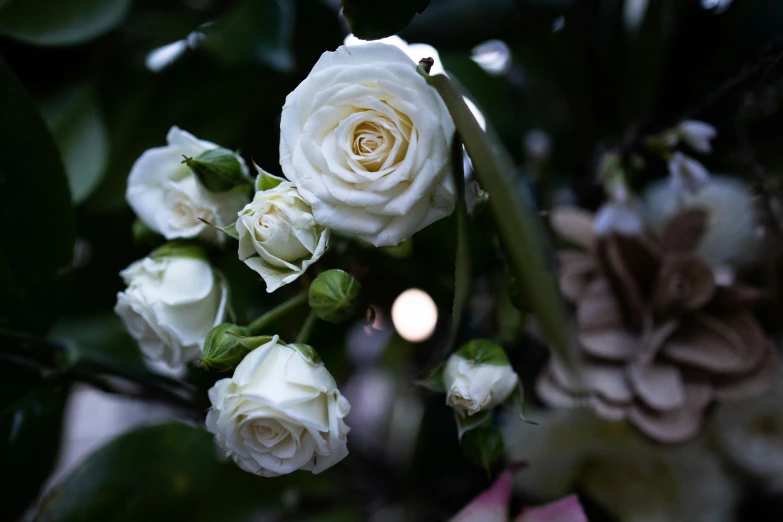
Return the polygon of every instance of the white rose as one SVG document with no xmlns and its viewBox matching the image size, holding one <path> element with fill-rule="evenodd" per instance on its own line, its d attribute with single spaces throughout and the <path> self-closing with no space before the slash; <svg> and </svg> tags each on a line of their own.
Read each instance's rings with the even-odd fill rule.
<svg viewBox="0 0 783 522">
<path fill-rule="evenodd" d="M 239 237 L 239 258 L 249 267 L 261 275 L 267 285 L 267 291 L 272 292 L 284 285 L 290 283 L 302 275 L 308 267 L 319 259 L 327 249 L 330 233 L 329 229 L 317 224 L 310 207 L 303 199 L 291 182 L 282 182 L 277 187 L 256 193 L 252 202 L 239 212 L 236 227 Z"/>
<path fill-rule="evenodd" d="M 206 261 L 199 258 L 163 256 L 146 258 L 132 264 L 120 273 L 128 287 L 125 291 L 118 293 L 115 311 L 124 323 L 131 336 L 135 338 L 145 356 L 154 361 L 161 361 L 172 367 L 178 366 L 200 355 L 204 339 L 211 328 L 223 322 L 227 304 L 227 286 Z"/>
<path fill-rule="evenodd" d="M 450 147 L 455 128 L 447 109 L 437 93 L 417 71 L 415 63 L 397 47 L 380 43 L 370 43 L 357 46 L 342 46 L 335 52 L 324 53 L 308 76 L 287 98 L 281 116 L 280 162 L 286 177 L 292 181 L 312 208 L 316 221 L 337 231 L 354 234 L 376 246 L 395 245 L 437 220 L 449 215 L 455 207 L 455 189 L 451 178 Z"/>
<path fill-rule="evenodd" d="M 439 53 L 433 46 L 421 43 L 410 43 L 395 34 L 391 36 L 376 40 L 363 40 L 350 33 L 344 40 L 344 46 L 349 46 L 362 45 L 374 42 L 382 43 L 392 45 L 402 50 L 413 62 L 417 64 L 424 58 L 431 58 L 433 61 L 430 71 L 430 75 L 441 74 L 446 74 L 440 58 Z M 482 112 L 472 100 L 467 97 L 462 97 L 474 116 L 482 129 L 486 129 L 486 120 Z"/>
<path fill-rule="evenodd" d="M 335 381 L 311 347 L 304 345 L 288 345 L 280 343 L 277 335 L 271 341 L 250 352 L 237 367 L 232 378 L 219 380 L 208 393 L 212 405 L 206 420 L 207 429 L 215 435 L 217 445 L 244 470 L 262 476 L 277 476 L 301 469 L 319 473 L 336 464 L 348 454 L 346 439 L 349 429 L 343 420 L 350 410 L 350 405 L 337 388 Z"/>
<path fill-rule="evenodd" d="M 505 354 L 494 361 L 480 362 L 487 357 L 474 358 L 466 355 L 464 348 L 450 356 L 445 366 L 443 374 L 443 380 L 447 395 L 446 403 L 459 412 L 468 415 L 473 415 L 481 411 L 487 411 L 502 403 L 508 398 L 518 385 L 518 377 L 509 364 Z"/>
<path fill-rule="evenodd" d="M 216 144 L 196 138 L 175 126 L 170 129 L 167 136 L 168 146 L 147 149 L 134 164 L 128 179 L 126 199 L 139 218 L 151 229 L 169 239 L 198 237 L 210 242 L 218 243 L 223 241 L 223 234 L 199 219 L 203 219 L 217 226 L 225 226 L 231 223 L 236 213 L 247 201 L 246 192 L 240 188 L 224 192 L 211 192 L 202 187 L 193 173 L 183 162 L 183 156 L 196 157 L 208 150 L 218 148 Z M 241 157 L 236 156 L 246 173 L 248 169 Z"/>
</svg>

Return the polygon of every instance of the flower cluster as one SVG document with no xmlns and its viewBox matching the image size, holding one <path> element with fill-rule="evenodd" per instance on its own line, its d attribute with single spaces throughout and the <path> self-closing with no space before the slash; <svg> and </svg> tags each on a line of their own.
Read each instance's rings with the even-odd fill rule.
<svg viewBox="0 0 783 522">
<path fill-rule="evenodd" d="M 242 469 L 269 477 L 304 468 L 318 474 L 347 455 L 345 416 L 351 408 L 313 348 L 304 343 L 286 344 L 277 335 L 265 337 L 265 316 L 246 326 L 229 323 L 228 284 L 209 262 L 209 248 L 223 246 L 229 237 L 238 240 L 237 258 L 261 277 L 270 293 L 298 279 L 327 252 L 332 230 L 378 246 L 395 245 L 454 210 L 456 197 L 451 164 L 451 146 L 455 127 L 442 99 L 417 70 L 417 64 L 397 44 L 357 42 L 324 54 L 304 81 L 287 98 L 281 114 L 280 164 L 287 180 L 257 168 L 257 178 L 251 178 L 245 161 L 236 153 L 174 127 L 168 133 L 168 146 L 146 150 L 133 166 L 128 181 L 127 200 L 144 228 L 171 241 L 121 273 L 129 288 L 118 294 L 116 311 L 147 357 L 177 367 L 198 358 L 206 368 L 234 372 L 232 377 L 218 381 L 208 394 L 212 405 L 206 422 L 217 443 Z M 309 288 L 310 316 L 334 323 L 346 320 L 356 312 L 361 289 L 349 273 L 327 269 Z M 498 377 L 502 382 L 500 396 L 475 396 L 494 393 L 465 380 L 476 371 L 486 380 L 492 372 L 460 368 L 453 369 L 464 402 L 477 401 L 474 409 L 487 408 L 504 399 L 517 382 L 515 373 Z M 285 309 L 304 301 L 294 297 L 293 305 L 285 303 L 278 308 Z M 307 326 L 298 337 L 307 339 Z"/>
</svg>

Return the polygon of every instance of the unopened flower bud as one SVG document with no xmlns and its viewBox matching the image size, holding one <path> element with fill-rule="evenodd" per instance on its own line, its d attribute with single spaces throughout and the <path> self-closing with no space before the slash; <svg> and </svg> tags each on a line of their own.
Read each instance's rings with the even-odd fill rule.
<svg viewBox="0 0 783 522">
<path fill-rule="evenodd" d="M 333 269 L 321 273 L 312 283 L 309 290 L 309 306 L 319 319 L 332 323 L 339 323 L 348 319 L 355 314 L 360 302 L 361 294 L 361 285 L 349 274 L 341 270 Z"/>
<path fill-rule="evenodd" d="M 221 371 L 233 370 L 251 350 L 241 342 L 241 338 L 250 334 L 247 328 L 228 323 L 223 323 L 212 328 L 207 335 L 204 345 L 204 351 L 202 361 L 205 367 Z"/>
<path fill-rule="evenodd" d="M 451 356 L 446 363 L 443 375 L 447 396 L 447 404 L 463 415 L 473 415 L 481 411 L 488 411 L 506 400 L 518 385 L 518 376 L 513 370 L 505 353 L 499 345 L 485 340 L 475 340 L 466 344 Z"/>
<path fill-rule="evenodd" d="M 234 152 L 224 148 L 213 148 L 205 151 L 195 158 L 185 156 L 183 161 L 195 175 L 202 186 L 211 192 L 226 192 L 239 185 L 248 184 L 249 180 L 245 177 L 245 170 L 242 163 Z"/>
</svg>

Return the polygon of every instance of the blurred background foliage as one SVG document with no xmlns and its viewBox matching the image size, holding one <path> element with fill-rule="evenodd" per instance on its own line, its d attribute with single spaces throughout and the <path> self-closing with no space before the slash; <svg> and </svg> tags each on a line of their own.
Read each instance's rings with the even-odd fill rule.
<svg viewBox="0 0 783 522">
<path fill-rule="evenodd" d="M 134 234 L 134 218 L 124 199 L 125 182 L 133 161 L 147 148 L 161 145 L 172 124 L 239 152 L 278 175 L 279 113 L 287 95 L 306 75 L 322 52 L 338 47 L 349 30 L 337 0 L 0 0 L 0 351 L 1 521 L 25 516 L 40 521 L 175 520 L 268 520 L 257 513 L 273 513 L 271 520 L 360 521 L 384 509 L 390 520 L 444 520 L 490 482 L 460 454 L 450 412 L 435 398 L 403 385 L 400 393 L 422 402 L 422 424 L 409 451 L 385 453 L 376 447 L 355 448 L 345 461 L 321 477 L 300 473 L 272 480 L 247 475 L 216 459 L 209 434 L 197 425 L 207 405 L 205 391 L 220 375 L 193 369 L 182 382 L 149 370 L 111 312 L 122 283 L 118 271 L 147 254 L 157 240 Z M 428 43 L 438 48 L 446 69 L 461 82 L 499 134 L 543 210 L 550 207 L 564 188 L 572 189 L 580 205 L 594 209 L 604 196 L 594 174 L 597 157 L 611 147 L 631 155 L 643 135 L 670 127 L 686 117 L 708 121 L 720 129 L 715 154 L 705 161 L 712 172 L 731 172 L 757 184 L 760 167 L 773 190 L 780 186 L 783 157 L 780 102 L 783 77 L 783 2 L 776 0 L 649 0 L 645 17 L 635 17 L 638 0 L 434 0 L 399 2 L 413 9 L 404 16 L 389 16 L 381 3 L 346 1 L 346 13 L 368 35 L 399 33 L 406 41 Z M 380 320 L 387 321 L 392 300 L 404 289 L 418 286 L 434 297 L 442 318 L 449 318 L 454 281 L 455 217 L 417 233 L 408 252 L 371 250 L 341 238 L 321 264 L 362 273 L 362 285 Z M 149 401 L 162 401 L 194 422 L 165 424 L 124 435 L 90 456 L 33 508 L 57 459 L 65 402 L 75 382 Z M 520 334 L 524 317 L 505 298 L 507 281 L 492 277 L 502 266 L 488 221 L 480 215 L 473 221 L 472 274 L 481 285 L 471 298 L 471 315 L 458 332 L 460 340 L 487 334 L 503 340 L 517 371 L 528 383 L 546 357 L 544 348 Z M 375 365 L 399 374 L 403 384 L 422 376 L 449 327 L 442 320 L 432 340 L 414 345 L 395 336 L 385 340 Z M 270 302 L 261 285 L 229 249 L 213 256 L 232 284 L 232 304 L 241 322 L 255 318 Z M 341 384 L 369 358 L 345 353 L 352 326 L 320 324 L 311 341 Z M 474 47 L 492 38 L 507 43 L 512 60 L 504 71 L 492 75 L 473 60 Z M 541 162 L 525 153 L 524 139 L 532 129 L 544 129 L 552 139 L 550 156 Z M 145 63 L 151 51 L 178 42 L 181 55 L 160 71 L 152 71 Z M 665 175 L 664 167 L 651 162 L 631 182 L 635 187 Z M 608 515 L 585 499 L 592 520 L 609 520 Z M 767 511 L 749 507 L 747 520 L 764 521 Z M 277 327 L 282 335 L 301 322 L 303 315 Z M 488 313 L 481 297 L 498 300 Z"/>
</svg>

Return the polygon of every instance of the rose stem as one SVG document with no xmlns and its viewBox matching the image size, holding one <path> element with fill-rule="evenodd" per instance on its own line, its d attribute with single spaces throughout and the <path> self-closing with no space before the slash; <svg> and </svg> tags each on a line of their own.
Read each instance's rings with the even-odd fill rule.
<svg viewBox="0 0 783 522">
<path fill-rule="evenodd" d="M 296 339 L 296 343 L 307 344 L 311 335 L 312 330 L 314 326 L 317 321 L 317 317 L 313 311 L 310 311 Z"/>
<path fill-rule="evenodd" d="M 308 296 L 307 292 L 302 292 L 265 313 L 256 319 L 247 326 L 251 333 L 255 335 L 261 334 L 264 328 L 273 322 L 286 314 L 292 310 L 307 302 Z"/>
</svg>

